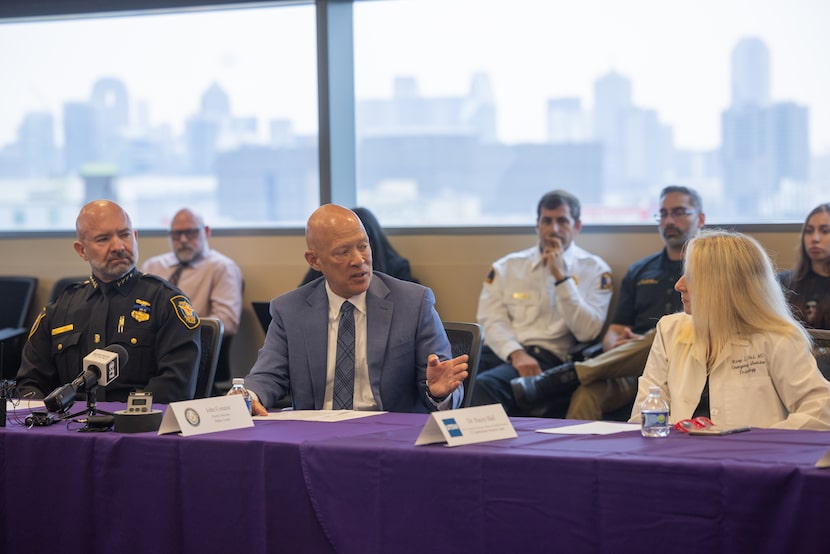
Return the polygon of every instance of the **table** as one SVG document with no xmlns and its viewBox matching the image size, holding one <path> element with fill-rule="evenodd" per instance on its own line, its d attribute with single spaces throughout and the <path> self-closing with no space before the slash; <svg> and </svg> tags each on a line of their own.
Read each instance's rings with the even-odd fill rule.
<svg viewBox="0 0 830 554">
<path fill-rule="evenodd" d="M 29 429 L 11 423 L 0 431 L 1 552 L 116 553 L 203 552 L 393 553 L 454 552 L 830 552 L 830 533 L 822 527 L 830 508 L 830 471 L 812 467 L 830 447 L 830 432 L 758 430 L 721 437 L 692 437 L 675 433 L 664 439 L 644 439 L 636 431 L 604 436 L 548 435 L 533 431 L 576 422 L 530 418 L 512 418 L 518 438 L 453 448 L 438 445 L 412 446 L 427 415 L 389 413 L 345 422 L 259 421 L 251 428 L 191 437 L 152 434 L 76 433 L 61 425 Z M 120 409 L 123 405 L 100 403 L 102 410 Z"/>
</svg>

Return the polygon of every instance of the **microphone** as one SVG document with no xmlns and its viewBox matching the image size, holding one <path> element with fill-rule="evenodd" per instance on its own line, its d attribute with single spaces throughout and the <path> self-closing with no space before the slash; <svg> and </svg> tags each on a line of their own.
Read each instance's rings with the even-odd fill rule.
<svg viewBox="0 0 830 554">
<path fill-rule="evenodd" d="M 120 374 L 120 366 L 126 363 L 129 357 L 128 353 L 124 347 L 118 344 L 112 344 L 103 349 L 96 349 L 86 356 L 83 361 L 83 365 L 86 369 L 83 373 L 92 372 L 96 374 L 98 386 L 106 386 L 111 382 L 118 378 Z M 90 390 L 89 384 L 87 384 L 86 390 Z"/>
<path fill-rule="evenodd" d="M 129 357 L 127 351 L 121 345 L 113 344 L 103 349 L 96 349 L 83 358 L 83 364 L 84 370 L 72 382 L 59 387 L 50 393 L 44 400 L 45 407 L 51 412 L 64 412 L 72 406 L 78 393 L 92 391 L 98 386 L 106 386 L 120 376 L 120 365 L 127 363 Z"/>
</svg>

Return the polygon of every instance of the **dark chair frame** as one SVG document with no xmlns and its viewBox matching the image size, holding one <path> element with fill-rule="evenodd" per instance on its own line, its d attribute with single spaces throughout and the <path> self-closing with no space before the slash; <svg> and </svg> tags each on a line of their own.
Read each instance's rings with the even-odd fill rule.
<svg viewBox="0 0 830 554">
<path fill-rule="evenodd" d="M 813 340 L 813 347 L 812 352 L 817 361 L 817 365 L 822 374 L 826 379 L 830 380 L 830 330 L 816 329 L 806 329 Z"/>
<path fill-rule="evenodd" d="M 212 396 L 215 374 L 219 358 L 220 345 L 224 334 L 224 326 L 220 319 L 214 318 L 200 318 L 200 324 L 201 348 L 196 389 L 194 399 L 205 398 Z"/>
<path fill-rule="evenodd" d="M 461 407 L 470 407 L 472 403 L 476 376 L 484 338 L 483 328 L 478 323 L 446 321 L 443 325 L 451 345 L 453 358 L 466 353 L 469 357 L 468 362 L 468 376 L 464 382 L 464 396 Z"/>
<path fill-rule="evenodd" d="M 37 290 L 38 278 L 31 276 L 0 276 L 0 329 L 4 330 L 0 342 L 0 379 L 14 379 L 21 362 L 22 352 L 28 327 L 27 323 L 29 312 Z"/>
<path fill-rule="evenodd" d="M 90 279 L 88 276 L 73 276 L 69 277 L 64 277 L 57 280 L 54 284 L 51 290 L 48 302 L 50 303 L 54 302 L 61 293 L 72 284 L 78 283 L 82 283 Z"/>
<path fill-rule="evenodd" d="M 262 329 L 266 334 L 271 320 L 270 309 L 270 301 L 252 301 L 251 303 L 253 310 Z"/>
<path fill-rule="evenodd" d="M 0 276 L 0 328 L 18 328 L 25 327 L 29 311 L 37 289 L 38 278 L 29 276 Z"/>
</svg>

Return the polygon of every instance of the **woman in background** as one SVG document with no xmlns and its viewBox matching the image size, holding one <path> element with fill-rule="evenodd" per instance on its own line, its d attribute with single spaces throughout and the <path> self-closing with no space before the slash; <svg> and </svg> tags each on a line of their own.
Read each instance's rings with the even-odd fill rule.
<svg viewBox="0 0 830 554">
<path fill-rule="evenodd" d="M 362 222 L 368 237 L 372 254 L 372 261 L 373 271 L 378 271 L 405 281 L 418 282 L 412 275 L 409 262 L 396 251 L 389 241 L 376 218 L 367 208 L 357 207 L 352 210 Z M 304 285 L 321 276 L 321 273 L 310 268 L 300 285 Z"/>
<path fill-rule="evenodd" d="M 681 293 L 684 312 L 663 317 L 658 323 L 654 342 L 639 387 L 631 422 L 640 422 L 640 404 L 648 393 L 649 386 L 659 386 L 670 407 L 671 422 L 704 415 L 709 417 L 716 425 L 819 429 L 830 429 L 830 384 L 820 374 L 811 351 L 811 341 L 805 330 L 792 316 L 769 257 L 756 240 L 743 234 L 720 231 L 703 231 L 688 243 L 684 263 L 684 273 L 674 287 Z"/>
<path fill-rule="evenodd" d="M 800 246 L 798 250 L 798 257 L 795 267 L 780 274 L 779 279 L 786 292 L 787 297 L 794 314 L 805 326 L 818 329 L 830 329 L 830 202 L 818 206 L 809 213 L 802 228 Z"/>
</svg>

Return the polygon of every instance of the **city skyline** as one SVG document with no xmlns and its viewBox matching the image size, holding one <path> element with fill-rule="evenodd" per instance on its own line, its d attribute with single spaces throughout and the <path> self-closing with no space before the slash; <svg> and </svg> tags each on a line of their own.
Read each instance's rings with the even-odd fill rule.
<svg viewBox="0 0 830 554">
<path fill-rule="evenodd" d="M 454 27 L 473 3 L 453 0 L 441 3 L 442 20 L 430 18 L 439 4 L 430 1 L 357 4 L 355 8 L 356 93 L 358 100 L 389 96 L 394 76 L 416 76 L 423 96 L 463 96 L 473 73 L 488 72 L 499 111 L 498 128 L 501 143 L 538 142 L 545 138 L 545 100 L 574 95 L 590 108 L 591 78 L 612 70 L 628 76 L 633 83 L 633 103 L 654 108 L 675 130 L 677 146 L 696 149 L 717 148 L 719 133 L 716 114 L 729 106 L 728 67 L 731 49 L 737 39 L 753 34 L 765 40 L 771 52 L 771 99 L 788 98 L 809 106 L 815 121 L 830 121 L 830 77 L 814 69 L 817 53 L 828 40 L 817 33 L 822 14 L 830 14 L 830 7 L 811 0 L 788 3 L 785 11 L 773 2 L 731 2 L 719 8 L 706 1 L 687 13 L 683 5 L 642 0 L 627 2 L 625 11 L 609 3 L 590 1 L 579 7 L 553 1 L 542 12 L 546 17 L 513 17 L 497 23 L 505 28 L 496 38 L 482 38 L 500 3 L 486 2 L 476 4 L 482 23 L 464 28 L 467 46 L 453 47 Z M 234 99 L 236 114 L 291 120 L 298 133 L 316 132 L 316 87 L 313 8 L 298 6 L 263 9 L 147 16 L 139 18 L 15 23 L 0 25 L 0 49 L 26 51 L 25 56 L 0 59 L 0 74 L 17 76 L 0 91 L 0 144 L 9 144 L 23 113 L 46 107 L 54 114 L 64 99 L 82 99 L 92 81 L 91 68 L 103 67 L 97 74 L 120 78 L 133 92 L 133 99 L 152 105 L 151 124 L 171 119 L 195 108 L 196 91 L 219 81 Z M 809 132 L 815 153 L 830 151 L 830 129 L 813 125 Z M 682 18 L 689 31 L 670 25 L 650 29 L 648 23 L 670 13 Z M 512 35 L 527 54 L 527 66 L 507 57 L 516 46 L 502 41 Z M 95 62 L 44 70 L 65 58 L 67 47 L 73 57 Z M 202 40 L 182 35 L 184 18 L 194 18 Z M 541 9 L 538 4 L 518 1 L 511 12 L 520 15 Z M 572 44 L 575 55 L 558 55 L 580 28 L 585 36 Z M 165 55 L 177 70 L 158 67 L 150 62 L 153 55 Z M 58 88 L 43 79 L 49 71 L 57 71 Z M 698 23 L 708 25 L 709 37 L 702 42 Z M 623 29 L 638 29 L 637 36 L 624 38 Z M 148 46 L 146 25 L 152 26 L 154 40 Z M 799 40 L 794 40 L 787 27 L 796 24 Z M 742 17 L 750 9 L 754 11 L 751 23 Z M 122 44 L 135 44 L 138 48 L 121 51 Z M 97 42 L 78 40 L 79 36 L 95 37 Z M 593 38 L 602 33 L 605 38 L 599 45 Z M 547 23 L 547 32 L 534 31 Z M 431 40 L 422 40 L 427 29 Z M 557 14 L 565 14 L 568 25 Z"/>
<path fill-rule="evenodd" d="M 812 0 L 795 0 L 784 9 L 771 0 L 685 3 L 667 0 L 589 1 L 572 6 L 562 0 L 510 2 L 458 0 L 359 2 L 354 5 L 355 201 L 400 226 L 440 224 L 451 213 L 458 226 L 520 222 L 544 188 L 578 190 L 592 222 L 649 223 L 654 195 L 668 182 L 695 187 L 709 200 L 709 221 L 797 220 L 830 184 L 830 74 L 816 70 L 826 39 L 817 22 L 830 10 Z M 164 205 L 194 203 L 228 226 L 292 224 L 319 204 L 316 49 L 314 5 L 289 6 L 0 25 L 0 47 L 15 48 L 25 54 L 0 58 L 0 74 L 15 74 L 0 91 L 0 185 L 4 190 L 2 226 L 66 225 L 78 203 L 96 197 L 129 198 L 142 221 L 163 222 Z M 9 38 L 22 29 L 34 32 L 30 48 Z M 336 187 L 349 186 L 352 175 L 336 175 Z M 351 117 L 348 107 L 339 106 L 333 115 Z"/>
<path fill-rule="evenodd" d="M 59 148 L 63 148 L 63 120 L 68 106 L 91 102 L 97 93 L 95 89 L 105 82 L 115 83 L 123 89 L 125 97 L 125 125 L 123 131 L 133 133 L 140 131 L 151 135 L 161 129 L 176 129 L 178 135 L 185 132 L 188 120 L 199 112 L 211 90 L 219 90 L 226 98 L 228 113 L 255 121 L 255 129 L 248 129 L 247 137 L 250 144 L 268 144 L 274 137 L 267 135 L 272 122 L 286 121 L 291 130 L 296 131 L 293 120 L 272 119 L 264 121 L 259 117 L 240 114 L 234 107 L 235 102 L 222 83 L 213 81 L 190 103 L 192 110 L 181 114 L 178 120 L 158 121 L 152 126 L 147 125 L 146 112 L 153 112 L 153 105 L 149 102 L 134 98 L 126 84 L 119 79 L 107 76 L 100 76 L 90 84 L 87 97 L 64 101 L 61 112 L 48 114 L 53 118 L 55 142 Z M 590 84 L 593 90 L 587 102 L 582 98 L 548 98 L 546 109 L 542 119 L 550 117 L 551 103 L 576 100 L 580 111 L 588 112 L 594 118 L 597 104 L 598 83 L 611 78 L 624 80 L 626 84 L 625 103 L 636 109 L 652 110 L 660 122 L 674 133 L 676 128 L 673 122 L 664 120 L 655 107 L 635 104 L 633 92 L 637 84 L 627 75 L 612 70 L 597 76 Z M 386 98 L 367 98 L 357 99 L 358 105 L 391 99 L 400 94 L 426 99 L 431 98 L 422 92 L 419 80 L 412 76 L 398 76 L 390 83 L 392 91 Z M 488 97 L 492 95 L 491 78 L 486 72 L 468 76 L 468 88 L 467 95 L 474 94 L 473 88 L 477 79 L 482 79 L 488 88 Z M 24 113 L 11 142 L 4 144 L 0 142 L 0 150 L 13 144 L 20 139 L 20 130 L 28 116 L 44 114 L 40 111 Z M 733 47 L 732 56 L 744 43 L 756 43 L 765 48 L 765 43 L 756 37 L 747 37 Z M 769 83 L 765 85 L 761 104 L 768 105 L 775 103 L 769 93 Z M 765 79 L 772 81 L 768 58 L 764 73 Z M 712 121 L 719 123 L 723 112 L 712 114 Z M 735 99 L 731 98 L 724 111 L 735 107 Z M 733 74 L 730 87 L 733 96 L 735 86 Z M 541 142 L 551 141 L 549 128 L 547 135 Z M 589 141 L 598 137 L 592 132 Z M 821 154 L 812 148 L 810 154 Z M 405 91 L 397 90 L 403 84 Z M 496 106 L 496 115 L 500 107 Z M 358 135 L 363 130 L 358 128 Z M 780 99 L 787 102 L 791 99 Z M 491 97 L 489 101 L 496 102 Z M 98 102 L 104 101 L 99 97 Z"/>
</svg>

